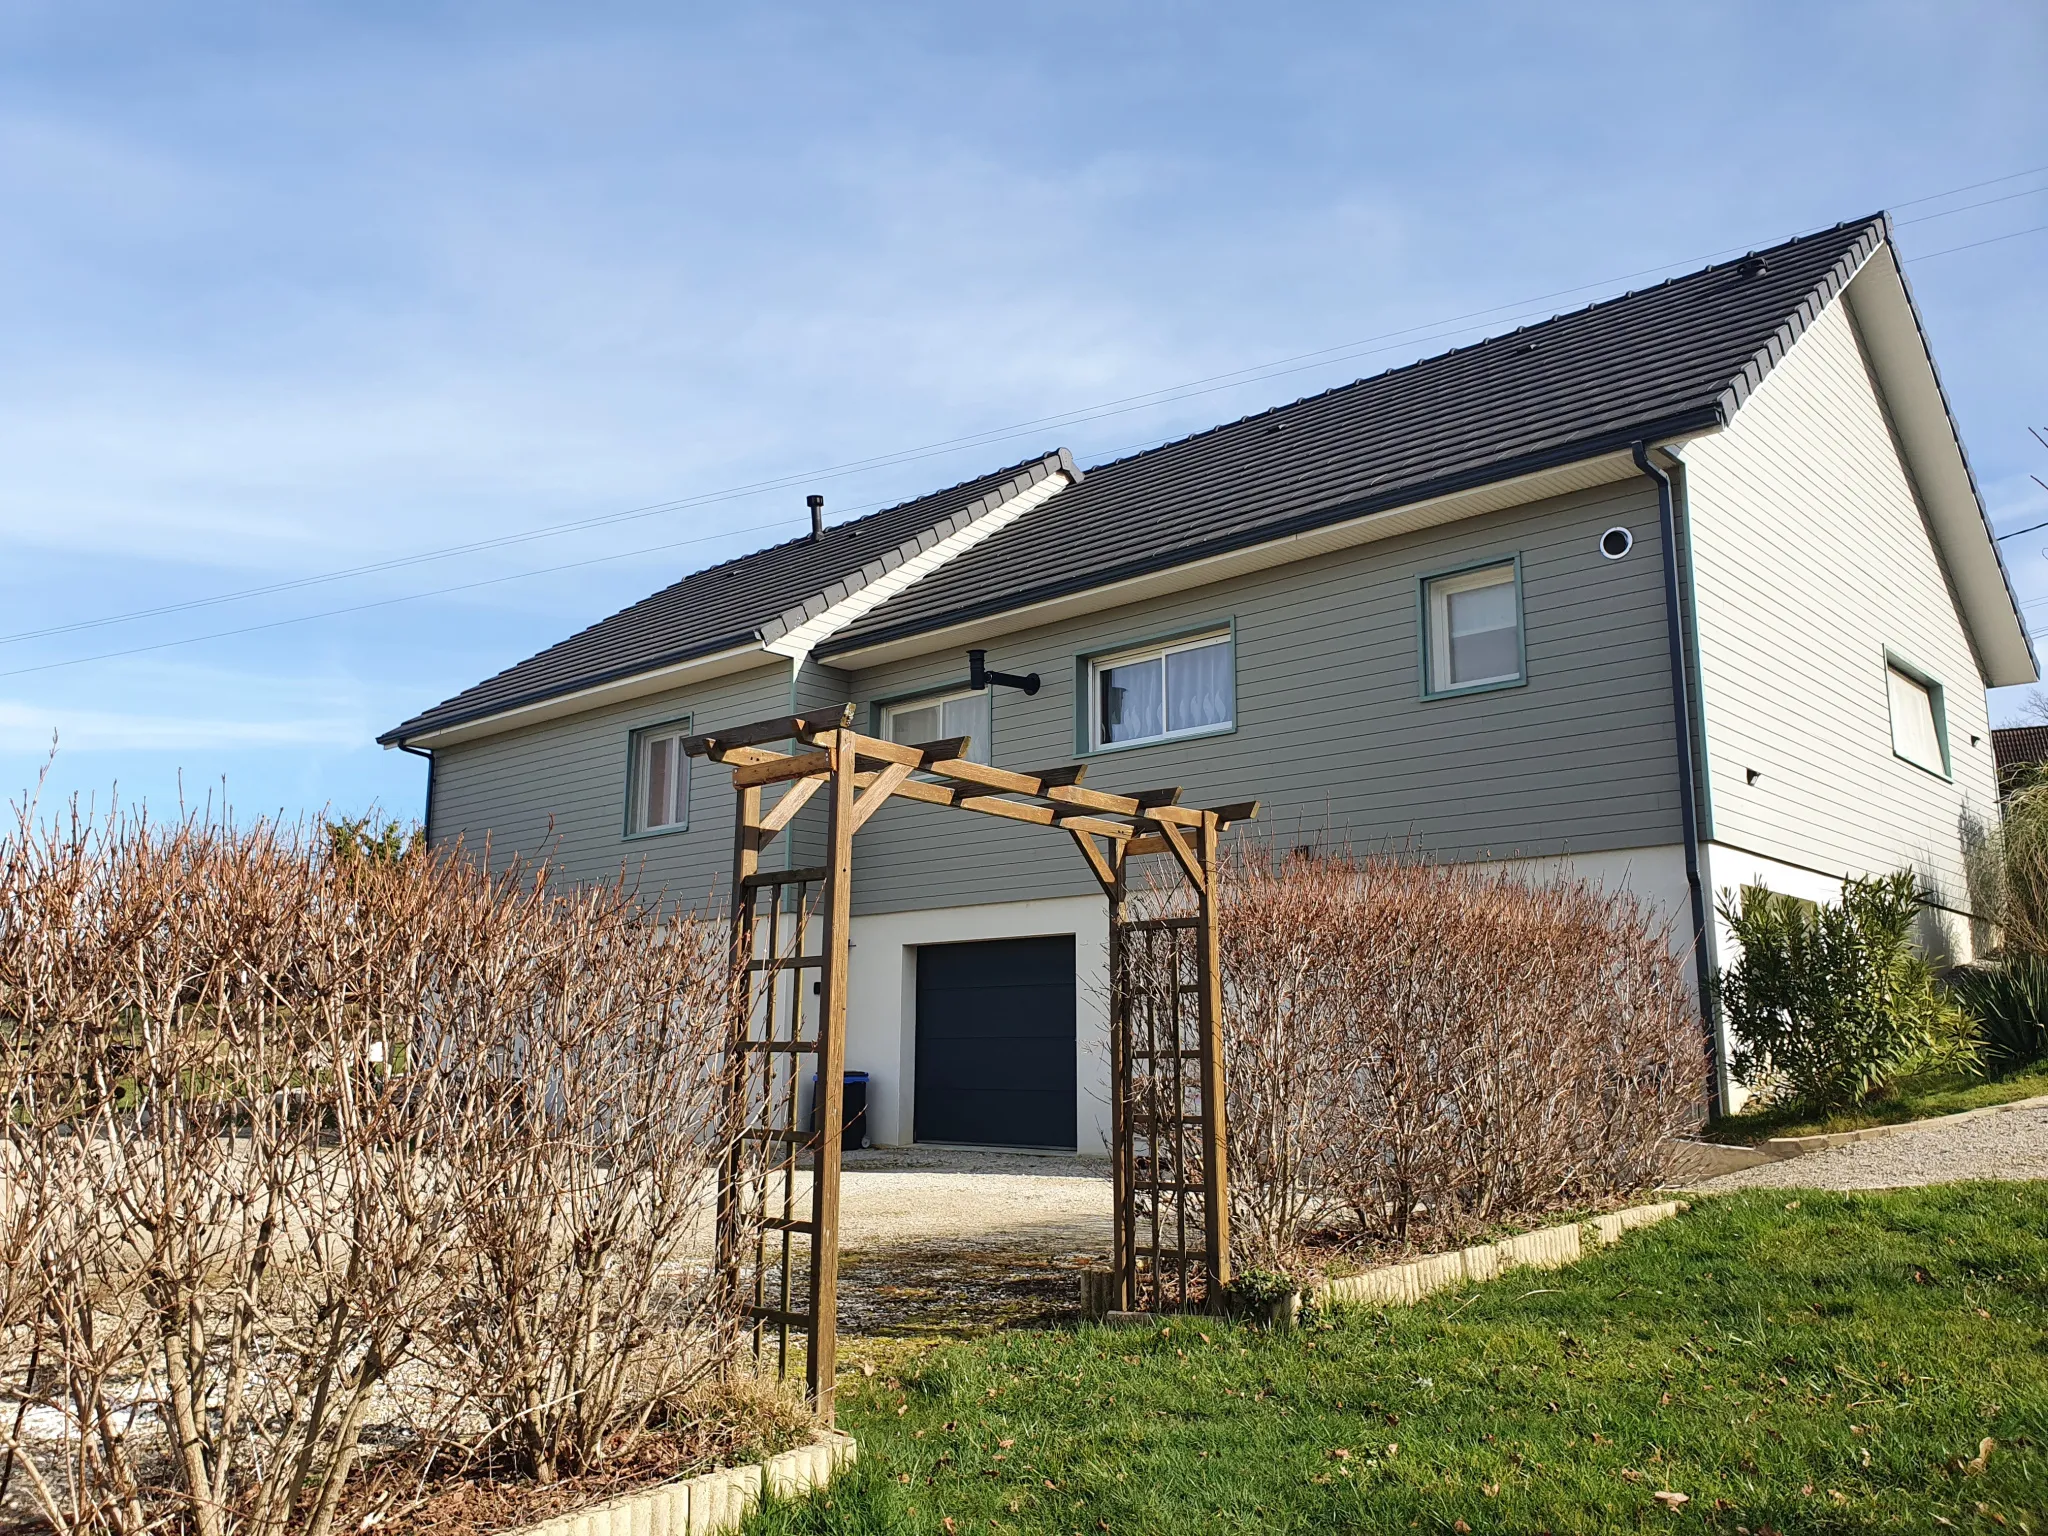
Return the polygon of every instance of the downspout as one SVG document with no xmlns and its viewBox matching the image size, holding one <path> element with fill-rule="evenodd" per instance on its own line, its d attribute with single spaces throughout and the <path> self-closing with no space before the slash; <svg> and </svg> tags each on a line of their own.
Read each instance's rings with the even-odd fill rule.
<svg viewBox="0 0 2048 1536">
<path fill-rule="evenodd" d="M 425 759 L 427 763 L 427 780 L 422 830 L 426 845 L 430 850 L 432 846 L 432 825 L 434 794 L 436 779 L 436 758 L 432 749 L 418 748 L 402 741 L 397 744 L 401 751 Z"/>
<path fill-rule="evenodd" d="M 1659 509 L 1671 698 L 1675 729 L 1684 858 L 1689 894 L 1697 988 L 1708 1063 L 1708 1107 L 1710 1115 L 1720 1114 L 1720 1049 L 1711 992 L 1707 934 L 1707 911 L 1701 870 L 1693 732 L 1694 717 L 1688 682 L 1677 553 L 1677 535 L 1673 485 L 1669 475 L 1650 460 L 1648 443 L 1638 439 L 1631 447 L 1637 469 L 1656 483 Z"/>
</svg>

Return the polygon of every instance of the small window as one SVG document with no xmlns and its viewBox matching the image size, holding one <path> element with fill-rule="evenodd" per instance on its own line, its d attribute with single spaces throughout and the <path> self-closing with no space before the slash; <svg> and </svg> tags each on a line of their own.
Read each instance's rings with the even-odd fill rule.
<svg viewBox="0 0 2048 1536">
<path fill-rule="evenodd" d="M 1928 771 L 1946 777 L 1949 771 L 1945 737 L 1945 721 L 1940 685 L 1907 671 L 1895 663 L 1887 662 L 1886 676 L 1892 745 L 1895 755 Z"/>
<path fill-rule="evenodd" d="M 1090 745 L 1094 748 L 1212 733 L 1230 729 L 1234 723 L 1234 670 L 1232 637 L 1226 631 L 1089 661 Z"/>
<path fill-rule="evenodd" d="M 961 736 L 969 737 L 965 760 L 989 764 L 991 723 L 990 690 L 964 690 L 888 706 L 884 712 L 884 734 L 888 740 L 903 744 L 918 744 Z"/>
<path fill-rule="evenodd" d="M 634 732 L 632 737 L 628 827 L 629 835 L 680 830 L 687 826 L 689 798 L 689 759 L 682 746 L 689 727 L 685 721 Z"/>
<path fill-rule="evenodd" d="M 1428 579 L 1424 584 L 1426 693 L 1434 695 L 1475 688 L 1517 683 L 1523 680 L 1522 636 L 1515 562 L 1511 561 Z"/>
</svg>

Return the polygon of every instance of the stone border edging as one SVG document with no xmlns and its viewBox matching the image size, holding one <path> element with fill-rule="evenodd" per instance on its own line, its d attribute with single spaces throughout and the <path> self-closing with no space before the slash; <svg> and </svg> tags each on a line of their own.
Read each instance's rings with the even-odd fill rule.
<svg viewBox="0 0 2048 1536">
<path fill-rule="evenodd" d="M 1587 1249 L 1616 1242 L 1626 1231 L 1668 1220 L 1689 1208 L 1685 1201 L 1675 1200 L 1624 1208 L 1582 1221 L 1537 1230 L 1492 1243 L 1457 1249 L 1318 1283 L 1272 1302 L 1269 1319 L 1277 1326 L 1292 1326 L 1304 1301 L 1321 1308 L 1358 1304 L 1413 1304 L 1429 1294 L 1465 1283 L 1487 1281 L 1515 1268 L 1557 1269 L 1577 1261 Z M 1081 1272 L 1084 1315 L 1107 1326 L 1140 1326 L 1172 1319 L 1172 1315 L 1106 1310 L 1111 1271 L 1092 1267 Z"/>
<path fill-rule="evenodd" d="M 1626 1208 L 1579 1222 L 1538 1230 L 1492 1243 L 1454 1250 L 1319 1283 L 1303 1294 L 1319 1307 L 1359 1304 L 1414 1304 L 1430 1294 L 1466 1283 L 1487 1281 L 1515 1268 L 1553 1269 L 1576 1263 L 1588 1246 L 1602 1246 L 1618 1240 L 1627 1231 L 1674 1217 L 1687 1208 L 1685 1201 L 1670 1201 Z"/>
<path fill-rule="evenodd" d="M 778 1498 L 793 1498 L 823 1487 L 857 1459 L 857 1441 L 842 1432 L 828 1429 L 808 1444 L 758 1462 L 711 1472 L 563 1514 L 514 1532 L 511 1536 L 721 1536 L 737 1529 L 760 1504 L 765 1493 Z"/>
</svg>

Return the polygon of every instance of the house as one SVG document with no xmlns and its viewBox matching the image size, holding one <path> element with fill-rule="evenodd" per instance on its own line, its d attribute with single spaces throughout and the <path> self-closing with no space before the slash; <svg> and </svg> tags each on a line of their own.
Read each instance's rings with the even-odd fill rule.
<svg viewBox="0 0 2048 1536">
<path fill-rule="evenodd" d="M 1061 449 L 845 524 L 797 539 L 697 573 L 394 728 L 383 742 L 430 754 L 430 838 L 549 858 L 571 878 L 606 878 L 628 864 L 676 900 L 711 897 L 729 875 L 733 807 L 726 772 L 685 758 L 681 736 L 852 700 L 867 730 L 908 742 L 966 733 L 987 760 L 1023 769 L 1086 762 L 1104 788 L 1180 784 L 1189 804 L 1261 799 L 1257 834 L 1283 848 L 1330 839 L 1624 884 L 1662 907 L 1707 968 L 1728 952 L 1714 894 L 1752 882 L 1825 900 L 1844 876 L 1914 867 L 1930 895 L 1935 941 L 1966 957 L 1974 937 L 1963 850 L 1969 824 L 1998 805 L 1985 687 L 2034 680 L 2036 664 L 1882 216 L 1828 230 L 1085 470 Z M 1074 850 L 1037 830 L 900 803 L 862 830 L 856 877 L 847 1065 L 871 1073 L 870 1132 L 881 1143 L 981 1141 L 1100 1149 L 1106 1137 L 1104 902 Z M 969 649 L 1039 688 L 970 688 Z"/>
<path fill-rule="evenodd" d="M 1995 765 L 2002 796 L 2011 794 L 2035 774 L 2043 763 L 2048 763 L 2048 724 L 1995 728 L 1992 732 Z"/>
</svg>

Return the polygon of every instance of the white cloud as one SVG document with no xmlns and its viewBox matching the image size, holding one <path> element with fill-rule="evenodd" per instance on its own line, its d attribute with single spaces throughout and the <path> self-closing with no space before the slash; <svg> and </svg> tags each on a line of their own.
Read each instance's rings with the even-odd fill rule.
<svg viewBox="0 0 2048 1536">
<path fill-rule="evenodd" d="M 54 731 L 59 751 L 186 751 L 198 749 L 255 748 L 360 747 L 370 733 L 356 719 L 230 720 L 75 709 L 63 706 L 0 700 L 0 752 L 38 752 L 48 750 Z"/>
</svg>

